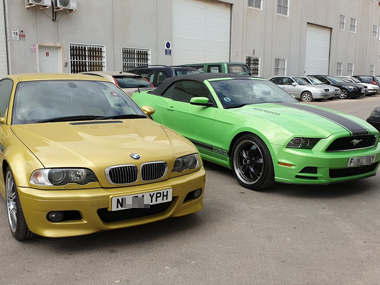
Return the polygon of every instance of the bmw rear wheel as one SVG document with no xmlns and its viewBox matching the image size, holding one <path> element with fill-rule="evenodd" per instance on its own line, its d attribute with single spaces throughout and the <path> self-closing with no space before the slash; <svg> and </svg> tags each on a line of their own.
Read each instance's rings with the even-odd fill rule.
<svg viewBox="0 0 380 285">
<path fill-rule="evenodd" d="M 259 190 L 270 187 L 274 184 L 274 172 L 272 159 L 269 150 L 263 141 L 255 135 L 251 134 L 247 134 L 238 139 L 234 145 L 232 153 L 232 163 L 234 176 L 242 186 L 252 190 Z"/>
<path fill-rule="evenodd" d="M 348 91 L 345 89 L 343 89 L 341 90 L 340 99 L 346 99 L 348 96 Z"/>
<path fill-rule="evenodd" d="M 301 101 L 304 102 L 309 102 L 313 101 L 313 97 L 311 93 L 311 92 L 306 91 L 302 93 L 300 97 Z"/>
<path fill-rule="evenodd" d="M 5 181 L 5 185 L 7 212 L 8 220 L 11 232 L 14 238 L 21 241 L 27 239 L 35 237 L 35 234 L 31 232 L 27 226 L 23 213 L 21 205 L 13 175 L 9 167 L 8 167 L 6 172 Z"/>
</svg>

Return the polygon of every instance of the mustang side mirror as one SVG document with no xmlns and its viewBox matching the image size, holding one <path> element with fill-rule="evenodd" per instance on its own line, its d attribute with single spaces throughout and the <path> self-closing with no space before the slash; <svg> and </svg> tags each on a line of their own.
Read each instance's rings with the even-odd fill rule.
<svg viewBox="0 0 380 285">
<path fill-rule="evenodd" d="M 190 104 L 194 105 L 207 106 L 211 106 L 212 104 L 210 103 L 208 98 L 206 97 L 194 97 L 190 99 Z"/>
</svg>

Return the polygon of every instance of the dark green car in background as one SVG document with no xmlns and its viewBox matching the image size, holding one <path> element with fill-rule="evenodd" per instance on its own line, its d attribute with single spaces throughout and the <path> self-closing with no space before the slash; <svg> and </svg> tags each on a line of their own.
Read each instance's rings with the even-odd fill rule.
<svg viewBox="0 0 380 285">
<path fill-rule="evenodd" d="M 230 168 L 241 185 L 249 189 L 258 190 L 270 187 L 276 182 L 303 184 L 326 184 L 357 179 L 375 175 L 380 161 L 379 133 L 374 127 L 359 118 L 332 110 L 312 106 L 299 102 L 274 84 L 267 80 L 241 75 L 203 73 L 176 77 L 166 80 L 155 90 L 134 93 L 132 97 L 140 106 L 152 106 L 156 112 L 151 116 L 154 120 L 178 132 L 195 144 L 205 160 Z"/>
</svg>

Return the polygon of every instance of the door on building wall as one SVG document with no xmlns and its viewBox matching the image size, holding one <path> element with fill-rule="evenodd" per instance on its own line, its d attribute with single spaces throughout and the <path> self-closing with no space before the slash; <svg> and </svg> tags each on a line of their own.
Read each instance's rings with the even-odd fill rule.
<svg viewBox="0 0 380 285">
<path fill-rule="evenodd" d="M 172 25 L 172 44 L 173 48 L 172 59 L 172 64 L 185 64 L 205 62 L 210 62 L 229 61 L 230 55 L 231 5 L 220 1 L 178 0 L 173 0 L 172 11 L 173 22 Z"/>
<path fill-rule="evenodd" d="M 329 28 L 311 24 L 307 24 L 306 44 L 305 61 L 305 75 L 312 74 L 319 74 L 324 75 L 329 74 L 329 63 L 330 47 L 331 29 Z"/>
<path fill-rule="evenodd" d="M 39 46 L 39 72 L 42 73 L 61 73 L 62 71 L 61 61 L 60 54 L 60 47 L 43 46 Z"/>
</svg>

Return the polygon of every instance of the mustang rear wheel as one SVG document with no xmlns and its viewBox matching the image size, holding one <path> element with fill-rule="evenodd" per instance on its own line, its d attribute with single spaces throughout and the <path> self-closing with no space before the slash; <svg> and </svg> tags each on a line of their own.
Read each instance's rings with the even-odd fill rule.
<svg viewBox="0 0 380 285">
<path fill-rule="evenodd" d="M 236 178 L 241 185 L 252 190 L 259 190 L 270 187 L 274 184 L 274 172 L 272 159 L 269 151 L 263 140 L 252 134 L 245 135 L 238 139 L 233 148 L 232 155 L 233 172 Z"/>
<path fill-rule="evenodd" d="M 5 183 L 6 200 L 8 221 L 9 223 L 10 229 L 14 238 L 18 240 L 23 240 L 35 237 L 35 234 L 30 231 L 27 226 L 23 213 L 13 175 L 9 167 L 8 167 L 6 172 Z"/>
<path fill-rule="evenodd" d="M 306 91 L 302 93 L 300 97 L 301 101 L 304 102 L 309 102 L 313 101 L 313 97 L 311 93 L 311 92 Z"/>
</svg>

